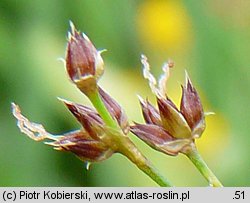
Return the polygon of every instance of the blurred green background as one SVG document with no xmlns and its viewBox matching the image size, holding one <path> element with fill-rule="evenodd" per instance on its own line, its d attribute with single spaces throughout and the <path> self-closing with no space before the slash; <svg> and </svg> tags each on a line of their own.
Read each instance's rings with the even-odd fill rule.
<svg viewBox="0 0 250 203">
<path fill-rule="evenodd" d="M 106 161 L 92 165 L 88 172 L 83 163 L 70 153 L 58 152 L 47 146 L 29 139 L 25 135 L 21 134 L 11 113 L 10 104 L 13 101 L 20 105 L 23 113 L 32 121 L 43 124 L 50 133 L 59 134 L 78 128 L 79 124 L 61 102 L 57 100 L 57 96 L 89 105 L 88 100 L 74 86 L 67 77 L 63 64 L 56 59 L 64 56 L 69 20 L 73 21 L 77 28 L 86 33 L 99 49 L 105 48 L 109 51 L 103 54 L 106 66 L 106 71 L 100 83 L 125 109 L 131 121 L 143 122 L 136 93 L 155 102 L 150 90 L 141 73 L 140 54 L 147 54 L 153 72 L 159 76 L 163 62 L 170 58 L 175 61 L 175 68 L 171 70 L 171 75 L 168 85 L 168 93 L 175 102 L 179 103 L 181 91 L 180 84 L 184 82 L 184 70 L 186 69 L 199 92 L 206 111 L 217 112 L 214 116 L 207 117 L 207 128 L 203 136 L 197 142 L 200 152 L 208 164 L 225 186 L 250 186 L 250 137 L 249 133 L 250 115 L 249 107 L 250 93 L 249 57 L 250 49 L 250 1 L 241 0 L 201 1 L 168 0 L 162 1 L 102 0 L 52 0 L 0 0 L 0 186 L 157 186 L 123 156 L 116 154 Z M 151 149 L 134 136 L 130 135 L 136 144 L 164 175 L 168 177 L 176 186 L 207 186 L 206 182 L 193 165 L 182 155 L 175 157 L 169 157 Z"/>
</svg>

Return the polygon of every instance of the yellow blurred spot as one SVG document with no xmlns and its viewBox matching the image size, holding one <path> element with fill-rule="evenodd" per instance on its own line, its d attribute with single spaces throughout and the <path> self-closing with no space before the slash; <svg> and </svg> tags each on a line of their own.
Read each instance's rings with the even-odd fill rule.
<svg viewBox="0 0 250 203">
<path fill-rule="evenodd" d="M 164 0 L 166 1 L 156 0 L 152 1 L 148 0 L 143 3 L 139 9 L 137 19 L 138 31 L 141 36 L 143 43 L 157 49 L 161 48 L 165 49 L 167 48 L 176 49 L 183 48 L 183 46 L 187 46 L 191 39 L 191 22 L 187 13 L 184 7 L 180 1 L 174 0 Z"/>
<path fill-rule="evenodd" d="M 225 150 L 225 149 L 229 144 L 230 139 L 229 134 L 230 132 L 229 125 L 226 120 L 220 113 L 216 113 L 215 115 L 211 115 L 206 117 L 206 124 L 207 126 L 203 134 L 200 139 L 197 140 L 197 144 L 198 148 L 199 149 L 205 152 L 208 156 L 213 156 L 220 153 Z"/>
</svg>

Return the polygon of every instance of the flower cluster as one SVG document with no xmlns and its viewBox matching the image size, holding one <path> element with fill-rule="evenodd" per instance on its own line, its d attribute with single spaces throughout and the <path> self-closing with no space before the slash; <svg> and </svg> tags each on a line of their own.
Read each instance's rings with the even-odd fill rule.
<svg viewBox="0 0 250 203">
<path fill-rule="evenodd" d="M 45 144 L 53 146 L 57 150 L 64 151 L 68 151 L 72 152 L 78 156 L 81 160 L 93 162 L 100 161 L 104 160 L 108 158 L 114 153 L 113 149 L 103 141 L 107 133 L 107 128 L 99 114 L 93 109 L 89 107 L 62 99 L 60 99 L 67 107 L 74 116 L 82 126 L 82 129 L 74 131 L 61 135 L 53 135 L 47 132 L 42 125 L 35 123 L 31 122 L 25 117 L 21 113 L 19 106 L 13 103 L 12 104 L 13 114 L 16 118 L 18 122 L 17 124 L 21 131 L 35 141 L 52 140 L 52 142 L 45 141 Z M 109 111 L 112 116 L 117 122 L 123 131 L 126 135 L 129 131 L 129 127 L 127 118 L 124 112 L 116 101 L 107 94 L 104 90 L 99 87 L 99 91 L 102 99 L 106 107 Z"/>
<path fill-rule="evenodd" d="M 63 99 L 60 99 L 74 116 L 82 126 L 79 130 L 73 131 L 60 135 L 54 135 L 47 132 L 42 125 L 31 122 L 22 114 L 18 105 L 12 103 L 12 111 L 17 120 L 17 124 L 20 130 L 33 140 L 38 141 L 42 141 L 60 151 L 68 151 L 73 153 L 83 161 L 92 162 L 98 162 L 107 159 L 115 153 L 119 153 L 125 156 L 132 162 L 142 171 L 161 186 L 172 186 L 172 184 L 157 171 L 150 162 L 137 148 L 127 135 L 130 131 L 153 148 L 166 154 L 175 156 L 183 152 L 193 162 L 208 181 L 210 185 L 217 186 L 223 186 L 202 160 L 197 151 L 195 145 L 195 139 L 200 137 L 205 129 L 205 116 L 201 102 L 198 94 L 186 73 L 186 83 L 182 88 L 182 96 L 179 110 L 166 93 L 166 84 L 170 74 L 170 69 L 175 65 L 170 61 L 163 65 L 163 73 L 158 81 L 155 78 L 151 73 L 149 64 L 147 60 L 146 56 L 142 55 L 141 61 L 143 65 L 143 76 L 149 81 L 149 85 L 157 100 L 158 108 L 155 108 L 150 102 L 139 97 L 143 115 L 146 124 L 140 124 L 136 123 L 130 126 L 126 115 L 120 105 L 107 93 L 98 85 L 98 81 L 104 70 L 104 63 L 100 52 L 95 47 L 86 35 L 77 31 L 72 23 L 70 23 L 71 31 L 68 35 L 68 41 L 65 60 L 66 69 L 69 77 L 79 90 L 87 96 L 95 108 L 92 108 Z"/>
<path fill-rule="evenodd" d="M 149 84 L 157 99 L 158 110 L 147 100 L 143 100 L 140 96 L 139 98 L 144 119 L 146 124 L 136 124 L 131 127 L 131 131 L 141 139 L 155 149 L 170 155 L 176 155 L 184 150 L 188 146 L 193 143 L 195 138 L 199 138 L 205 129 L 205 118 L 201 102 L 197 92 L 186 73 L 186 82 L 185 86 L 182 86 L 182 98 L 179 110 L 176 106 L 166 94 L 165 92 L 166 88 L 166 83 L 169 76 L 169 64 L 165 64 L 163 67 L 164 72 L 158 83 L 158 88 L 155 78 L 150 72 L 149 65 L 145 56 L 142 56 L 142 63 L 144 66 L 144 77 L 149 80 Z M 163 80 L 165 83 L 162 83 Z"/>
<path fill-rule="evenodd" d="M 42 125 L 31 122 L 25 117 L 21 113 L 19 106 L 13 103 L 12 104 L 13 114 L 16 118 L 18 122 L 17 124 L 21 131 L 27 135 L 32 139 L 37 141 L 48 140 L 52 140 L 52 142 L 46 142 L 44 143 L 53 146 L 56 150 L 73 152 L 75 154 L 82 160 L 92 162 L 104 160 L 111 156 L 115 151 L 113 145 L 112 147 L 104 141 L 109 135 L 110 131 L 99 114 L 94 109 L 72 102 L 62 99 L 60 99 L 67 107 L 82 126 L 82 129 L 61 135 L 53 135 L 47 132 Z M 70 23 L 71 27 L 71 33 L 69 33 L 68 43 L 66 53 L 66 68 L 71 81 L 76 84 L 79 89 L 85 93 L 97 91 L 101 99 L 112 118 L 118 124 L 125 135 L 129 132 L 129 125 L 127 117 L 120 105 L 100 87 L 97 85 L 97 81 L 103 72 L 103 68 L 104 64 L 99 52 L 96 49 L 87 36 L 77 31 L 72 23 Z"/>
</svg>

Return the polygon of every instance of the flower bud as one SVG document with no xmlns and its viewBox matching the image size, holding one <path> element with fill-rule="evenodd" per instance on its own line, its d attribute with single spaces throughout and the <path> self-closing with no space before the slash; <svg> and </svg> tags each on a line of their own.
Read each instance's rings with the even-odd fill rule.
<svg viewBox="0 0 250 203">
<path fill-rule="evenodd" d="M 97 86 L 97 81 L 104 71 L 104 64 L 100 52 L 96 49 L 92 43 L 86 35 L 76 30 L 72 22 L 70 22 L 71 30 L 68 35 L 68 41 L 66 53 L 66 66 L 68 74 L 70 78 L 77 86 L 83 93 L 87 94 L 91 92 L 96 90 Z"/>
<path fill-rule="evenodd" d="M 123 130 L 124 134 L 128 134 L 129 130 L 129 124 L 128 119 L 124 111 L 118 103 L 107 93 L 101 88 L 99 86 L 98 91 L 99 89 L 99 93 L 103 102 L 110 114 L 117 122 L 121 128 Z"/>
<path fill-rule="evenodd" d="M 180 110 L 183 116 L 184 116 L 192 131 L 193 136 L 197 136 L 199 137 L 205 129 L 205 118 L 202 105 L 198 94 L 196 90 L 193 86 L 187 74 L 186 75 L 186 85 L 183 87 L 182 85 L 182 97 L 181 101 Z"/>
<path fill-rule="evenodd" d="M 105 144 L 96 134 L 93 137 L 93 133 L 97 133 L 90 125 L 88 130 L 84 129 L 79 130 L 71 132 L 61 135 L 53 135 L 47 132 L 41 124 L 30 122 L 27 118 L 22 115 L 19 107 L 13 103 L 12 106 L 13 114 L 17 120 L 17 124 L 20 130 L 33 140 L 38 141 L 50 140 L 50 142 L 43 142 L 46 144 L 54 147 L 54 149 L 62 151 L 68 151 L 73 153 L 83 161 L 95 162 L 104 160 L 110 157 L 114 152 L 110 147 Z M 91 118 L 91 122 L 95 120 L 95 118 Z M 72 105 L 71 111 L 72 109 L 76 106 Z M 99 123 L 98 119 L 94 122 Z M 80 121 L 81 116 L 78 117 Z"/>
<path fill-rule="evenodd" d="M 133 126 L 131 126 L 131 132 L 132 132 L 137 135 L 137 136 L 151 145 L 160 145 L 164 143 L 164 142 L 171 141 L 174 139 L 168 132 L 161 127 L 156 125 L 148 124 L 137 124 L 137 123 Z"/>
<path fill-rule="evenodd" d="M 104 123 L 100 116 L 99 115 L 95 110 L 85 106 L 72 102 L 62 99 L 60 99 L 68 108 L 71 112 L 81 124 L 91 137 L 98 140 L 102 135 L 104 133 L 103 128 Z"/>
<path fill-rule="evenodd" d="M 83 161 L 86 161 L 95 162 L 104 160 L 110 157 L 113 153 L 113 151 L 102 142 L 101 141 L 92 139 L 88 134 L 88 133 L 81 130 L 82 131 L 77 131 L 66 134 L 64 134 L 64 136 L 53 142 L 48 142 L 44 143 L 54 147 L 54 149 L 61 151 L 68 151 L 73 153 L 79 158 Z"/>
<path fill-rule="evenodd" d="M 150 146 L 155 149 L 162 152 L 173 156 L 178 155 L 178 153 L 182 151 L 185 147 L 191 143 L 191 140 L 187 139 L 177 139 L 173 137 L 163 128 L 159 126 L 151 124 L 145 124 L 147 125 L 140 124 L 136 124 L 133 126 L 131 126 L 131 132 L 133 133 Z"/>
</svg>

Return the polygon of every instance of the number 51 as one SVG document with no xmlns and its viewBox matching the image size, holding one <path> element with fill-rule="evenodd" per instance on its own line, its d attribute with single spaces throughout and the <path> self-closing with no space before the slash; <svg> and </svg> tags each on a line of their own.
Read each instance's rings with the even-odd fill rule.
<svg viewBox="0 0 250 203">
<path fill-rule="evenodd" d="M 235 194 L 233 199 L 244 199 L 244 191 L 235 191 Z"/>
</svg>

